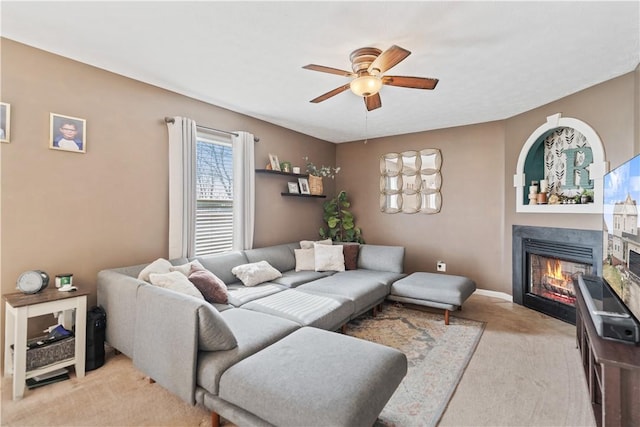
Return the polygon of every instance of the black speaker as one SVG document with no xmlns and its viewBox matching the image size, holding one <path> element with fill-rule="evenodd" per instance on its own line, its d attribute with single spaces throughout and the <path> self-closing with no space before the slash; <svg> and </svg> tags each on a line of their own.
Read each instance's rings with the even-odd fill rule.
<svg viewBox="0 0 640 427">
<path fill-rule="evenodd" d="M 87 313 L 86 344 L 86 359 L 85 370 L 88 371 L 96 369 L 102 366 L 105 360 L 105 351 L 104 347 L 106 326 L 106 313 L 102 307 L 94 306 Z"/>
</svg>

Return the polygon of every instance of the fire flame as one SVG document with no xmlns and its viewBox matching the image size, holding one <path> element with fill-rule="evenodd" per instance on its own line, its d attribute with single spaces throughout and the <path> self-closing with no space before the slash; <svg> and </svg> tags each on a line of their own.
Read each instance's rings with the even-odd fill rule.
<svg viewBox="0 0 640 427">
<path fill-rule="evenodd" d="M 547 270 L 547 274 L 546 272 L 547 277 L 553 278 L 559 280 L 568 280 L 567 276 L 563 274 L 560 260 L 555 259 L 553 267 L 551 261 L 547 260 L 546 264 Z"/>
</svg>

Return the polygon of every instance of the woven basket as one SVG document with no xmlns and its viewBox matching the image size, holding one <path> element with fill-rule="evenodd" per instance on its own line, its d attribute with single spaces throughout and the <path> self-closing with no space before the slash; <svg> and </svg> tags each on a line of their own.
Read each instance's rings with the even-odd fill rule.
<svg viewBox="0 0 640 427">
<path fill-rule="evenodd" d="M 322 195 L 323 193 L 323 184 L 322 177 L 315 176 L 313 175 L 309 175 L 308 179 L 309 183 L 310 193 L 313 195 Z"/>
</svg>

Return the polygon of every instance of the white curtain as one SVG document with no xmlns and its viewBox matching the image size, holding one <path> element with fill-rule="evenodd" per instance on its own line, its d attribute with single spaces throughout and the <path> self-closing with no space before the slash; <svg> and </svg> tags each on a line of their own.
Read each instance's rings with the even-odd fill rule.
<svg viewBox="0 0 640 427">
<path fill-rule="evenodd" d="M 169 259 L 184 257 L 194 256 L 195 244 L 196 202 L 195 181 L 196 168 L 195 161 L 197 135 L 196 124 L 193 120 L 181 117 L 174 117 L 174 123 L 167 123 L 169 138 Z"/>
<path fill-rule="evenodd" d="M 239 250 L 252 249 L 253 243 L 255 216 L 255 182 L 254 147 L 254 135 L 250 133 L 238 130 L 232 139 L 233 147 L 233 184 L 234 188 L 233 217 L 234 224 L 233 239 L 233 250 Z"/>
</svg>

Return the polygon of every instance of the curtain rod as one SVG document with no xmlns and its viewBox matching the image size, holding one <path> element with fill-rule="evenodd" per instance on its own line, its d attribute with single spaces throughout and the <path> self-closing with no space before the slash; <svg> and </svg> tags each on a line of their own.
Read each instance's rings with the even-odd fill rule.
<svg viewBox="0 0 640 427">
<path fill-rule="evenodd" d="M 232 135 L 237 137 L 238 135 L 237 133 L 218 129 L 203 126 L 199 125 L 196 125 L 197 128 L 200 128 L 206 130 L 223 133 Z M 166 123 L 175 123 L 175 119 L 172 117 L 165 117 L 165 119 L 164 119 Z M 254 136 L 254 142 L 259 142 L 260 139 Z"/>
</svg>

